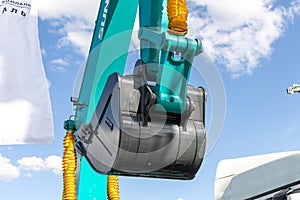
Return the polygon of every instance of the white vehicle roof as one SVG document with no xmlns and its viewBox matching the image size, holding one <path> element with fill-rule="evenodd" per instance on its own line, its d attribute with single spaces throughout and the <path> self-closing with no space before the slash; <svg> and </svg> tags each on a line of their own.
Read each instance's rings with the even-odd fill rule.
<svg viewBox="0 0 300 200">
<path fill-rule="evenodd" d="M 287 152 L 268 154 L 234 159 L 222 160 L 218 165 L 215 180 L 215 189 L 214 200 L 231 200 L 254 199 L 266 199 L 273 196 L 277 192 L 285 188 L 290 188 L 300 187 L 300 151 L 294 151 L 292 152 Z"/>
</svg>

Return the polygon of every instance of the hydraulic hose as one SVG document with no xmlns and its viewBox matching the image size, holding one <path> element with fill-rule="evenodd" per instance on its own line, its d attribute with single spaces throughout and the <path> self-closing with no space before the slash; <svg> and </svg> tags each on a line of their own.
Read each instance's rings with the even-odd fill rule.
<svg viewBox="0 0 300 200">
<path fill-rule="evenodd" d="M 113 175 L 109 175 L 108 177 L 107 186 L 107 190 L 108 200 L 120 200 L 119 192 L 118 177 L 118 176 Z"/>
<path fill-rule="evenodd" d="M 64 138 L 64 145 L 63 166 L 63 181 L 64 187 L 62 200 L 75 200 L 77 199 L 76 194 L 76 178 L 75 174 L 76 166 L 76 154 L 74 145 L 76 138 L 74 134 L 74 130 L 67 130 L 66 136 Z"/>
<path fill-rule="evenodd" d="M 168 30 L 172 33 L 179 35 L 186 35 L 188 30 L 187 25 L 188 10 L 187 7 L 186 0 L 168 0 L 167 2 L 167 6 L 168 18 L 169 22 L 168 26 L 170 30 Z"/>
</svg>

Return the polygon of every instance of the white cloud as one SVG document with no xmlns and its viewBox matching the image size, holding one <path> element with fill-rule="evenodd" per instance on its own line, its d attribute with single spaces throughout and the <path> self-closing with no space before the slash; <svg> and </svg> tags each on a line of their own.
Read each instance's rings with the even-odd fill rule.
<svg viewBox="0 0 300 200">
<path fill-rule="evenodd" d="M 64 66 L 68 66 L 69 64 L 67 61 L 61 58 L 53 60 L 52 59 L 51 64 L 61 65 Z"/>
<path fill-rule="evenodd" d="M 188 1 L 189 7 L 189 37 L 203 38 L 205 52 L 216 62 L 224 65 L 229 72 L 234 76 L 239 76 L 242 74 L 251 74 L 260 64 L 263 59 L 271 57 L 273 50 L 272 46 L 276 40 L 280 38 L 284 33 L 287 22 L 293 18 L 296 14 L 300 14 L 300 0 L 291 0 L 291 5 L 288 7 L 278 6 L 276 0 L 225 0 L 221 1 L 213 0 L 192 0 Z M 50 1 L 44 0 L 39 0 L 40 18 L 52 21 L 52 26 L 59 30 L 56 33 L 62 35 L 57 45 L 60 47 L 76 47 L 78 53 L 82 55 L 86 55 L 89 48 L 94 24 L 99 6 L 99 1 L 87 1 L 83 3 L 79 0 L 67 0 L 63 1 L 55 0 Z"/>
<path fill-rule="evenodd" d="M 179 200 L 184 200 L 184 199 L 180 197 L 181 198 L 176 199 Z"/>
<path fill-rule="evenodd" d="M 289 9 L 289 13 L 292 18 L 295 16 L 293 15 L 300 15 L 300 0 L 294 0 L 293 2 L 292 0 L 291 7 Z"/>
<path fill-rule="evenodd" d="M 91 23 L 94 21 L 99 7 L 100 1 L 93 1 L 71 0 L 63 0 L 65 1 L 57 0 L 37 0 L 33 3 L 38 3 L 39 12 L 39 16 L 43 19 L 58 19 L 72 17 L 76 17 L 81 18 Z"/>
<path fill-rule="evenodd" d="M 50 170 L 54 173 L 56 174 L 60 174 L 62 173 L 61 168 L 62 170 L 62 158 L 58 156 L 53 156 L 50 156 L 45 159 L 33 156 L 34 157 L 24 157 L 17 161 L 21 170 L 43 171 L 47 171 Z"/>
<path fill-rule="evenodd" d="M 59 48 L 64 47 L 74 47 L 75 51 L 80 54 L 85 56 L 88 52 L 89 48 L 94 27 L 94 22 L 96 19 L 100 2 L 101 1 L 86 1 L 84 2 L 80 0 L 66 0 L 62 1 L 58 0 L 53 0 L 51 1 L 45 0 L 36 1 L 39 7 L 39 17 L 45 20 L 51 20 L 51 25 L 55 28 L 55 32 L 61 36 L 57 44 Z"/>
<path fill-rule="evenodd" d="M 73 29 L 69 30 L 65 27 L 62 29 L 65 33 L 65 35 L 59 40 L 58 45 L 61 49 L 61 47 L 70 46 L 74 46 L 78 48 L 79 49 L 75 50 L 77 52 L 83 55 L 87 55 L 89 48 L 91 40 L 92 35 L 92 31 L 91 30 L 87 30 L 81 27 L 82 28 Z M 70 22 L 65 25 L 71 26 L 72 25 Z M 76 22 L 75 20 L 75 23 L 78 23 L 78 21 Z"/>
<path fill-rule="evenodd" d="M 55 72 L 66 72 L 66 71 L 65 67 L 61 66 L 50 66 L 50 70 L 54 71 Z"/>
<path fill-rule="evenodd" d="M 69 63 L 66 59 L 58 58 L 59 59 L 55 59 L 50 62 L 51 66 L 50 64 L 50 69 L 53 71 L 66 72 L 66 67 L 69 66 Z"/>
<path fill-rule="evenodd" d="M 7 146 L 7 150 L 9 151 L 13 150 L 13 147 L 9 146 Z"/>
<path fill-rule="evenodd" d="M 0 153 L 0 182 L 5 181 L 9 181 L 13 179 L 18 178 L 20 175 L 20 173 L 17 167 L 12 164 L 10 159 L 3 157 Z"/>
<path fill-rule="evenodd" d="M 34 157 L 24 157 L 19 160 L 18 159 L 19 168 L 25 170 L 41 171 L 45 166 L 44 161 L 42 158 Z"/>
<path fill-rule="evenodd" d="M 54 155 L 50 156 L 45 159 L 46 166 L 45 168 L 50 170 L 55 174 L 60 175 L 58 174 L 62 174 L 62 158 L 58 156 Z"/>
<path fill-rule="evenodd" d="M 3 182 L 12 180 L 20 177 L 21 173 L 24 177 L 31 178 L 33 173 L 29 173 L 32 171 L 37 172 L 46 171 L 50 171 L 55 174 L 57 175 L 61 175 L 62 173 L 62 158 L 59 156 L 54 155 L 46 157 L 45 159 L 33 156 L 34 157 L 24 157 L 20 159 L 17 161 L 18 165 L 16 165 L 12 164 L 10 159 L 5 157 L 0 154 L 0 182 Z"/>
<path fill-rule="evenodd" d="M 219 63 L 226 65 L 227 68 L 235 77 L 245 73 L 251 74 L 254 69 L 258 67 L 261 60 L 270 57 L 273 51 L 272 46 L 273 44 L 284 32 L 287 8 L 280 6 L 274 6 L 274 0 L 242 0 L 244 1 L 234 0 L 213 1 L 205 0 L 195 0 L 195 6 L 199 6 L 204 10 L 199 17 L 199 11 L 195 10 L 192 11 L 189 20 L 191 35 L 198 37 L 201 36 L 207 53 L 212 56 L 213 60 Z"/>
<path fill-rule="evenodd" d="M 27 172 L 28 173 L 25 173 L 22 175 L 28 178 L 32 178 L 32 174 Z"/>
<path fill-rule="evenodd" d="M 45 56 L 47 53 L 46 49 L 42 48 L 41 51 L 42 56 Z"/>
</svg>

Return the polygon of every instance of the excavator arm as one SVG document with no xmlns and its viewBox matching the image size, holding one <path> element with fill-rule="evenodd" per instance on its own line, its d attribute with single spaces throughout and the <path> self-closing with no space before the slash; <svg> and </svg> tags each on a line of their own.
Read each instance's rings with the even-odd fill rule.
<svg viewBox="0 0 300 200">
<path fill-rule="evenodd" d="M 203 51 L 201 40 L 186 38 L 187 26 L 187 10 L 185 0 L 131 0 L 129 4 L 128 0 L 102 0 L 97 18 L 91 45 L 76 106 L 75 121 L 77 139 L 75 148 L 78 153 L 77 182 L 77 199 L 106 199 L 107 183 L 107 175 L 119 175 L 188 180 L 194 178 L 202 162 L 204 156 L 206 135 L 205 130 L 205 107 L 206 93 L 203 87 L 197 88 L 188 84 L 191 69 L 194 57 Z M 123 75 L 126 63 L 133 31 L 134 22 L 139 13 L 139 23 L 140 27 L 138 36 L 140 44 L 140 57 L 136 62 L 133 75 Z"/>
</svg>

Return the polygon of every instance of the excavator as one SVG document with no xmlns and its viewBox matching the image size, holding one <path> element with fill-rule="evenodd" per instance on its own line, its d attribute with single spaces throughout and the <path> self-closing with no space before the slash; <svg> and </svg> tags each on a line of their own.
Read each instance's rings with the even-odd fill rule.
<svg viewBox="0 0 300 200">
<path fill-rule="evenodd" d="M 189 84 L 190 74 L 194 58 L 203 52 L 202 40 L 186 38 L 188 10 L 186 0 L 101 0 L 99 11 L 86 64 L 82 75 L 79 95 L 71 98 L 75 111 L 75 118 L 64 121 L 64 127 L 67 131 L 64 141 L 63 171 L 64 185 L 62 200 L 120 200 L 118 176 L 125 176 L 183 180 L 190 180 L 194 178 L 202 163 L 205 154 L 206 144 L 205 116 L 206 92 L 203 87 L 196 87 Z M 264 200 L 300 200 L 300 172 L 299 168 L 300 152 L 285 152 L 233 159 L 223 160 L 218 164 L 215 180 L 215 190 L 214 199 L 221 200 L 259 199 Z M 128 62 L 128 57 L 132 50 L 132 40 L 139 44 L 138 53 L 138 59 L 134 61 L 133 72 L 127 76 L 123 73 Z M 300 91 L 296 84 L 286 90 L 290 94 Z M 133 29 L 136 18 L 140 22 L 137 37 Z"/>
<path fill-rule="evenodd" d="M 204 158 L 206 141 L 205 120 L 205 112 L 206 92 L 203 87 L 196 87 L 189 84 L 190 74 L 194 58 L 203 52 L 203 47 L 200 39 L 185 37 L 188 29 L 187 22 L 188 13 L 187 4 L 185 0 L 120 0 L 101 0 L 88 57 L 85 67 L 80 88 L 79 96 L 71 98 L 75 111 L 74 121 L 70 119 L 64 122 L 64 127 L 67 131 L 64 141 L 63 172 L 64 184 L 63 199 L 94 200 L 103 200 L 107 198 L 111 200 L 119 200 L 118 183 L 118 176 L 127 176 L 166 179 L 189 180 L 193 179 L 198 171 Z M 132 74 L 124 76 L 124 70 L 134 35 L 133 27 L 136 17 L 139 21 L 138 39 L 139 47 L 138 58 L 135 62 Z"/>
</svg>

